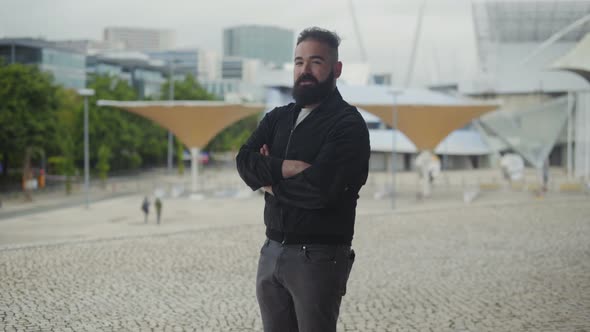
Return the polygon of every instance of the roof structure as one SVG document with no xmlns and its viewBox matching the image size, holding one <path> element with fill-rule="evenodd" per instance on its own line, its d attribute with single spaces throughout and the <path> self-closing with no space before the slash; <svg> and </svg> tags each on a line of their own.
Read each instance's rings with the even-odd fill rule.
<svg viewBox="0 0 590 332">
<path fill-rule="evenodd" d="M 495 103 L 485 103 L 426 90 L 403 90 L 394 94 L 390 88 L 382 86 L 360 86 L 340 85 L 339 90 L 346 101 L 376 116 L 391 127 L 396 127 L 403 133 L 405 139 L 409 139 L 412 143 L 408 150 L 435 150 L 444 139 L 452 132 L 463 127 L 481 115 L 494 110 L 499 106 Z M 214 101 L 119 101 L 99 100 L 97 105 L 116 107 L 148 118 L 170 130 L 188 147 L 202 148 L 220 131 L 231 124 L 243 118 L 263 111 L 266 106 L 259 104 L 236 104 Z M 395 126 L 393 120 L 394 101 L 397 120 Z"/>
<path fill-rule="evenodd" d="M 590 33 L 588 33 L 571 51 L 556 61 L 550 68 L 573 72 L 583 77 L 590 83 Z"/>
<path fill-rule="evenodd" d="M 467 125 L 473 120 L 486 113 L 496 110 L 499 105 L 495 102 L 487 103 L 443 94 L 427 90 L 409 90 L 393 91 L 389 88 L 378 86 L 351 86 L 343 85 L 338 87 L 345 100 L 361 109 L 376 115 L 385 123 L 403 132 L 414 144 L 418 150 L 429 150 L 434 151 L 437 147 L 450 133 Z M 394 122 L 394 109 L 396 118 Z"/>
<path fill-rule="evenodd" d="M 434 149 L 434 153 L 447 155 L 462 156 L 487 155 L 493 151 L 482 138 L 481 134 L 475 130 L 456 130 L 449 135 Z M 392 148 L 395 144 L 394 152 L 399 153 L 415 153 L 420 152 L 416 147 L 404 134 L 397 130 L 376 129 L 369 130 L 371 146 L 371 151 L 392 153 Z M 391 135 L 395 132 L 395 138 Z"/>
<path fill-rule="evenodd" d="M 473 17 L 479 56 L 483 64 L 486 56 L 490 54 L 494 43 L 542 43 L 572 23 L 582 18 L 590 13 L 590 0 L 475 0 L 473 4 Z M 577 42 L 590 31 L 590 20 L 585 23 L 576 27 L 560 38 L 560 42 Z"/>
<path fill-rule="evenodd" d="M 540 105 L 536 105 L 525 110 L 513 111 L 504 111 L 496 112 L 483 116 L 480 121 L 483 126 L 496 134 L 530 163 L 535 167 L 540 169 L 545 161 L 563 129 L 572 106 L 568 101 L 568 96 L 553 99 Z"/>
<path fill-rule="evenodd" d="M 264 105 L 258 104 L 234 104 L 216 101 L 122 101 L 100 100 L 96 103 L 100 106 L 107 106 L 119 108 L 132 113 L 138 114 L 155 122 L 169 130 L 189 148 L 204 148 L 209 141 L 225 128 L 235 122 L 253 114 L 260 113 L 264 110 Z"/>
<path fill-rule="evenodd" d="M 37 48 L 48 48 L 66 52 L 84 55 L 84 53 L 78 50 L 60 45 L 59 43 L 48 41 L 43 39 L 27 38 L 0 38 L 0 45 L 14 45 L 26 47 Z"/>
</svg>

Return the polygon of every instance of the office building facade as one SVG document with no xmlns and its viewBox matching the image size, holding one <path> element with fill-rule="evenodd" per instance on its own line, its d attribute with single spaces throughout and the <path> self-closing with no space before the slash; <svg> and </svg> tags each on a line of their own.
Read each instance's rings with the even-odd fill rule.
<svg viewBox="0 0 590 332">
<path fill-rule="evenodd" d="M 221 60 L 217 53 L 199 49 L 181 49 L 177 50 L 160 51 L 152 52 L 147 52 L 150 58 L 162 61 L 172 70 L 176 73 L 191 74 L 198 80 L 215 80 L 220 78 L 220 68 Z"/>
<path fill-rule="evenodd" d="M 175 35 L 174 31 L 170 30 L 147 29 L 141 28 L 113 27 L 108 27 L 104 29 L 104 41 L 110 44 L 122 44 L 125 50 L 134 51 L 152 51 L 172 49 L 175 47 Z"/>
<path fill-rule="evenodd" d="M 294 32 L 290 30 L 282 28 L 269 26 L 247 25 L 224 29 L 223 34 L 223 57 L 240 57 L 260 60 L 266 64 L 280 65 L 284 63 L 289 63 L 293 62 Z"/>
<path fill-rule="evenodd" d="M 116 53 L 88 56 L 87 71 L 89 75 L 107 75 L 129 83 L 137 92 L 139 98 L 153 97 L 156 98 L 162 97 L 166 98 L 168 95 L 162 96 L 161 91 L 161 86 L 166 82 L 167 67 L 161 63 L 157 63 L 150 60 L 146 55 L 139 53 L 128 52 L 126 53 Z"/>
<path fill-rule="evenodd" d="M 75 89 L 84 88 L 86 83 L 86 55 L 66 48 L 62 48 L 48 41 L 36 39 L 0 39 L 0 56 L 6 64 L 18 63 L 30 65 L 36 65 L 43 71 L 50 72 L 53 76 L 56 83 L 62 85 L 67 88 L 71 88 Z"/>
</svg>

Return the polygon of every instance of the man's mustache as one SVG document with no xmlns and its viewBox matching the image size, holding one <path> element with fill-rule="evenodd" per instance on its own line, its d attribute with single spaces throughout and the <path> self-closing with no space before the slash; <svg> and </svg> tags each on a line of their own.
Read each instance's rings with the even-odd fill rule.
<svg viewBox="0 0 590 332">
<path fill-rule="evenodd" d="M 305 81 L 310 81 L 315 83 L 318 84 L 319 82 L 313 75 L 309 74 L 303 74 L 297 79 L 296 84 L 297 85 Z"/>
</svg>

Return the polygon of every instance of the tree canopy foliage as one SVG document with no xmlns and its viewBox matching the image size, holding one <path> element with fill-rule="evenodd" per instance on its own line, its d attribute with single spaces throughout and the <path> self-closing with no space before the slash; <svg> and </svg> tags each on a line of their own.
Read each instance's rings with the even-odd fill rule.
<svg viewBox="0 0 590 332">
<path fill-rule="evenodd" d="M 23 168 L 27 149 L 34 148 L 45 153 L 31 156 L 31 167 L 36 168 L 48 165 L 50 173 L 70 176 L 83 168 L 84 152 L 83 146 L 84 140 L 84 99 L 76 91 L 65 88 L 55 83 L 51 74 L 41 71 L 37 66 L 18 64 L 4 64 L 0 61 L 0 160 L 2 167 L 0 175 L 7 178 L 9 168 L 12 172 Z M 94 96 L 88 97 L 90 156 L 91 172 L 95 174 L 111 171 L 129 170 L 149 166 L 163 166 L 167 158 L 167 131 L 151 121 L 134 114 L 110 107 L 97 107 L 96 102 L 100 99 L 128 101 L 138 99 L 138 94 L 127 81 L 106 75 L 89 75 L 87 87 L 95 90 Z M 237 150 L 257 126 L 258 116 L 251 116 L 227 128 L 210 142 L 206 150 L 224 151 Z M 217 99 L 205 90 L 192 75 L 187 75 L 184 80 L 174 80 L 174 100 L 212 100 Z M 168 99 L 169 80 L 161 88 L 161 99 Z"/>
</svg>

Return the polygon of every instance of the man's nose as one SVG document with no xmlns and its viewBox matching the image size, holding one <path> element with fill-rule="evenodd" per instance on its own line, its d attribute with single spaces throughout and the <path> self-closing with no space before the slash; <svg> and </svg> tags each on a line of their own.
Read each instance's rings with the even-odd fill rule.
<svg viewBox="0 0 590 332">
<path fill-rule="evenodd" d="M 303 65 L 302 72 L 307 74 L 310 73 L 311 73 L 311 67 L 309 62 L 305 62 Z"/>
</svg>

